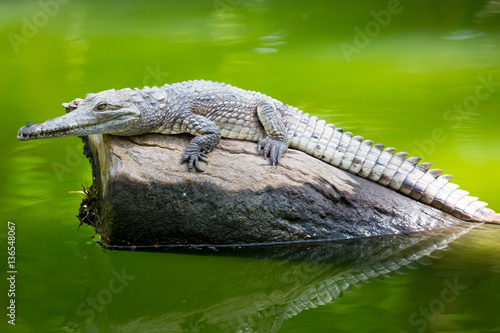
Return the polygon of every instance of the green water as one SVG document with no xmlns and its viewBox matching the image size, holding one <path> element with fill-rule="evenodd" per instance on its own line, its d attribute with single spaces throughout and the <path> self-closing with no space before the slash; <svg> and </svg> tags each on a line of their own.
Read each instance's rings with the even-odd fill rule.
<svg viewBox="0 0 500 333">
<path fill-rule="evenodd" d="M 414 153 L 456 177 L 456 183 L 500 211 L 500 172 L 500 7 L 492 1 L 277 1 L 251 0 L 177 1 L 0 1 L 0 86 L 1 108 L 0 265 L 2 271 L 0 332 L 63 332 L 72 329 L 85 332 L 500 332 L 500 251 L 498 227 L 481 226 L 461 236 L 436 258 L 424 260 L 406 273 L 371 280 L 332 302 L 319 306 L 308 298 L 309 291 L 341 275 L 375 265 L 385 256 L 398 256 L 399 250 L 386 251 L 370 243 L 362 245 L 359 254 L 345 262 L 339 259 L 352 255 L 355 245 L 341 242 L 328 258 L 323 251 L 319 262 L 310 258 L 247 254 L 126 252 L 102 250 L 92 242 L 93 230 L 86 226 L 79 229 L 76 216 L 82 196 L 71 192 L 91 183 L 90 166 L 81 154 L 82 145 L 77 137 L 18 143 L 15 132 L 27 122 L 39 122 L 64 114 L 60 104 L 89 93 L 114 88 L 152 86 L 192 79 L 207 79 L 225 82 L 243 88 L 257 90 L 370 139 Z M 5 308 L 11 298 L 7 296 L 7 220 L 16 223 L 16 326 L 8 325 Z M 459 284 L 451 294 L 449 282 Z"/>
</svg>

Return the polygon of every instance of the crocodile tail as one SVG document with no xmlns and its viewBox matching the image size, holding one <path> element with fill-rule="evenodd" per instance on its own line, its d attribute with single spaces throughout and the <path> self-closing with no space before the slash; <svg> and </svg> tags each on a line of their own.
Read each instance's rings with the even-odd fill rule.
<svg viewBox="0 0 500 333">
<path fill-rule="evenodd" d="M 442 170 L 429 168 L 433 165 L 427 162 L 419 163 L 422 159 L 418 157 L 407 158 L 408 152 L 398 152 L 392 147 L 386 148 L 381 144 L 375 144 L 370 140 L 365 140 L 360 136 L 354 136 L 349 132 L 345 132 L 332 124 L 328 124 L 299 110 L 294 109 L 287 121 L 288 135 L 290 147 L 303 151 L 341 169 L 391 188 L 416 200 L 434 207 L 463 220 L 481 222 L 500 223 L 500 215 L 490 209 L 486 208 L 487 203 L 479 201 L 477 197 L 469 196 L 469 192 L 459 189 L 459 185 L 448 182 L 454 177 L 450 175 L 441 175 Z"/>
<path fill-rule="evenodd" d="M 500 224 L 500 214 L 492 211 L 492 212 L 486 214 L 483 219 L 482 222 L 496 224 Z"/>
</svg>

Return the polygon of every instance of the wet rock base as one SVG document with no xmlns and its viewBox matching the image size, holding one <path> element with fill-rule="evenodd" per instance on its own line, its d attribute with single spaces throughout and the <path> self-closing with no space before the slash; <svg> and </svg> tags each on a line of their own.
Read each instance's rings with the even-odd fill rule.
<svg viewBox="0 0 500 333">
<path fill-rule="evenodd" d="M 93 176 L 93 202 L 92 221 L 103 244 L 111 246 L 208 245 L 224 245 L 270 243 L 336 239 L 394 234 L 443 228 L 463 222 L 445 213 L 404 196 L 392 190 L 329 165 L 302 152 L 290 149 L 277 167 L 271 166 L 256 150 L 256 143 L 223 139 L 215 151 L 208 154 L 209 165 L 202 164 L 204 173 L 188 172 L 186 164 L 180 164 L 181 157 L 192 137 L 183 135 L 172 136 L 149 134 L 141 136 L 129 137 L 94 135 L 82 138 L 86 144 L 84 152 L 91 162 Z"/>
</svg>

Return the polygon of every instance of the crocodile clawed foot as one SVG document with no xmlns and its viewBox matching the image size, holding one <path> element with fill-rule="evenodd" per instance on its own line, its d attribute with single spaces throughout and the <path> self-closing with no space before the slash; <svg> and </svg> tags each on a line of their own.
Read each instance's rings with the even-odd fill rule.
<svg viewBox="0 0 500 333">
<path fill-rule="evenodd" d="M 288 148 L 287 142 L 266 138 L 259 141 L 258 146 L 258 151 L 263 150 L 264 159 L 267 159 L 269 157 L 273 166 L 274 166 L 280 162 L 281 158 L 284 154 Z"/>
<path fill-rule="evenodd" d="M 196 171 L 200 172 L 204 172 L 204 171 L 199 165 L 199 160 L 208 164 L 208 162 L 206 154 L 199 152 L 190 152 L 188 151 L 183 157 L 181 160 L 181 164 L 187 162 L 188 164 L 188 170 L 191 171 L 194 167 Z"/>
</svg>

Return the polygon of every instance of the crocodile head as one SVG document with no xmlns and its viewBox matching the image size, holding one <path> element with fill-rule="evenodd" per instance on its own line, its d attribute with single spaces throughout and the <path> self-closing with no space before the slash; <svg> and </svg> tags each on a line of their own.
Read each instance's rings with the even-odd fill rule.
<svg viewBox="0 0 500 333">
<path fill-rule="evenodd" d="M 46 138 L 87 135 L 92 134 L 109 134 L 124 135 L 131 134 L 131 130 L 141 117 L 141 110 L 138 105 L 131 100 L 130 94 L 124 90 L 116 91 L 113 89 L 100 92 L 96 94 L 87 94 L 85 99 L 77 99 L 69 103 L 62 104 L 66 109 L 67 114 L 57 118 L 48 120 L 40 124 L 28 124 L 19 130 L 17 138 L 23 141 Z"/>
</svg>

